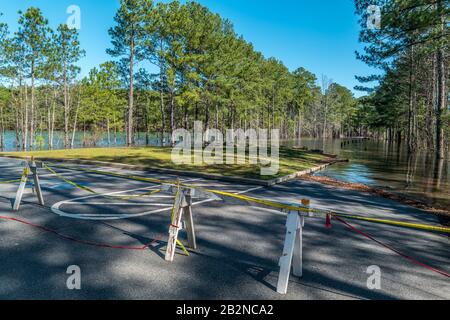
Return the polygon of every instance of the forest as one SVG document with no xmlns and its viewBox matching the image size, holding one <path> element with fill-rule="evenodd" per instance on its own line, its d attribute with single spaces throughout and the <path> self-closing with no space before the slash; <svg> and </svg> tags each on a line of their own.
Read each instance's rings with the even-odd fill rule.
<svg viewBox="0 0 450 320">
<path fill-rule="evenodd" d="M 375 88 L 361 86 L 359 89 L 368 91 L 368 95 L 364 104 L 370 108 L 367 120 L 371 127 L 383 129 L 387 139 L 398 144 L 404 141 L 408 154 L 414 154 L 419 148 L 434 152 L 437 158 L 443 158 L 448 153 L 450 120 L 449 107 L 449 44 L 450 37 L 449 26 L 450 8 L 448 0 L 400 0 L 396 1 L 378 0 L 356 0 L 356 13 L 360 16 L 361 30 L 360 41 L 366 44 L 363 53 L 357 53 L 357 57 L 369 65 L 382 70 L 382 76 L 357 77 L 363 83 L 379 82 Z M 376 4 L 381 10 L 381 28 L 373 30 L 364 27 L 368 18 L 367 6 Z"/>
<path fill-rule="evenodd" d="M 80 78 L 80 61 L 86 52 L 79 40 L 78 30 L 63 24 L 53 30 L 39 8 L 33 7 L 18 13 L 18 30 L 13 32 L 0 18 L 0 149 L 5 147 L 5 132 L 14 132 L 16 150 L 53 149 L 55 132 L 63 132 L 64 148 L 74 148 L 75 133 L 82 132 L 82 147 L 96 146 L 100 137 L 106 136 L 108 145 L 117 145 L 117 135 L 125 133 L 127 146 L 136 145 L 136 134 L 144 134 L 149 145 L 151 136 L 157 135 L 159 145 L 172 145 L 170 132 L 179 128 L 192 129 L 194 121 L 203 121 L 206 127 L 222 129 L 233 128 L 278 128 L 282 139 L 293 140 L 309 137 L 326 139 L 359 136 L 369 137 L 406 145 L 410 154 L 426 147 L 440 157 L 448 156 L 450 114 L 448 109 L 449 69 L 449 8 L 447 0 L 355 0 L 356 11 L 361 23 L 360 41 L 365 44 L 364 52 L 356 52 L 356 57 L 371 66 L 381 70 L 381 75 L 356 75 L 362 86 L 355 88 L 367 93 L 357 100 L 350 89 L 336 83 L 325 75 L 316 75 L 300 66 L 295 70 L 289 70 L 278 58 L 266 57 L 235 31 L 232 22 L 195 2 L 154 2 L 150 0 L 122 0 L 109 33 L 111 43 L 107 51 L 111 59 L 90 70 L 87 77 Z M 374 4 L 381 8 L 381 28 L 373 30 L 367 28 L 368 6 Z"/>
</svg>

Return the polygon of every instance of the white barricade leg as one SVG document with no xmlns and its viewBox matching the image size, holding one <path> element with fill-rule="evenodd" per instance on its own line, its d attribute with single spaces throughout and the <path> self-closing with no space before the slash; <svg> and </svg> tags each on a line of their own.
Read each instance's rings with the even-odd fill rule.
<svg viewBox="0 0 450 320">
<path fill-rule="evenodd" d="M 179 231 L 181 227 L 181 223 L 184 209 L 182 207 L 182 203 L 184 200 L 185 196 L 183 191 L 180 191 L 178 195 L 175 200 L 174 210 L 174 214 L 169 230 L 169 238 L 165 258 L 166 261 L 173 262 L 176 249 Z"/>
<path fill-rule="evenodd" d="M 185 224 L 188 240 L 189 249 L 190 248 L 196 250 L 197 248 L 197 244 L 196 239 L 194 222 L 192 210 L 192 197 L 190 196 L 186 196 L 187 205 L 184 209 L 184 214 Z"/>
<path fill-rule="evenodd" d="M 42 192 L 40 184 L 39 176 L 38 175 L 36 163 L 33 161 L 31 164 L 30 168 L 33 175 L 34 183 L 34 189 L 38 198 L 39 204 L 42 206 L 44 206 L 44 201 Z"/>
<path fill-rule="evenodd" d="M 19 210 L 23 195 L 25 190 L 26 184 L 28 179 L 29 171 L 28 165 L 24 168 L 23 173 L 19 187 L 16 194 L 15 200 L 13 205 L 13 209 L 14 211 L 18 211 Z"/>
<path fill-rule="evenodd" d="M 295 244 L 297 237 L 297 231 L 301 223 L 300 218 L 298 212 L 294 211 L 290 211 L 288 214 L 287 221 L 286 225 L 287 229 L 283 252 L 279 265 L 280 267 L 279 277 L 277 287 L 277 292 L 281 294 L 286 294 L 288 286 L 289 278 L 294 254 Z"/>
<path fill-rule="evenodd" d="M 300 215 L 300 220 L 299 227 L 297 233 L 295 244 L 293 260 L 293 275 L 300 278 L 303 276 L 303 244 L 302 246 L 303 238 L 303 228 L 305 225 L 305 217 Z M 310 209 L 310 200 L 306 199 L 302 199 L 302 205 L 306 208 Z M 312 212 L 308 212 L 308 216 L 312 217 L 313 216 Z"/>
<path fill-rule="evenodd" d="M 297 228 L 296 235 L 295 244 L 293 258 L 293 275 L 297 277 L 302 277 L 303 275 L 303 254 L 302 247 L 303 229 L 305 218 L 300 216 L 298 230 Z"/>
</svg>

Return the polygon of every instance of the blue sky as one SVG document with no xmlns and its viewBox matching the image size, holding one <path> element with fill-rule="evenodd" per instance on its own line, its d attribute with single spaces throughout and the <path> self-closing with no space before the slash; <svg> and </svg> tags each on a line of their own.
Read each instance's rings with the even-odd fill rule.
<svg viewBox="0 0 450 320">
<path fill-rule="evenodd" d="M 283 0 L 279 1 L 259 0 L 199 0 L 199 2 L 233 22 L 236 32 L 243 35 L 246 40 L 252 42 L 256 50 L 260 51 L 267 57 L 273 56 L 283 61 L 288 68 L 293 70 L 301 66 L 313 72 L 320 79 L 322 74 L 335 81 L 351 89 L 358 84 L 354 75 L 369 75 L 375 71 L 355 58 L 354 51 L 363 48 L 358 42 L 359 28 L 354 11 L 354 0 Z M 66 22 L 68 15 L 65 10 L 73 3 L 81 8 L 81 23 L 80 38 L 82 46 L 86 51 L 86 57 L 81 61 L 82 75 L 86 75 L 90 69 L 110 59 L 104 50 L 111 45 L 107 30 L 114 24 L 113 17 L 119 5 L 119 0 L 29 0 L 11 1 L 3 0 L 0 10 L 4 15 L 1 19 L 9 24 L 11 31 L 15 31 L 17 27 L 18 10 L 25 10 L 30 6 L 40 7 L 52 27 Z M 363 94 L 355 92 L 356 97 Z"/>
</svg>

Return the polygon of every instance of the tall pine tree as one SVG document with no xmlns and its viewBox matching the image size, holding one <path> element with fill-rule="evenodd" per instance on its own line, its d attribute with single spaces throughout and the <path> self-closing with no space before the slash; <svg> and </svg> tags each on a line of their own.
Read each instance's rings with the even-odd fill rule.
<svg viewBox="0 0 450 320">
<path fill-rule="evenodd" d="M 119 64 L 122 69 L 122 74 L 127 74 L 126 82 L 129 88 L 128 99 L 127 122 L 127 146 L 134 145 L 134 69 L 136 65 L 144 59 L 145 49 L 145 38 L 144 27 L 146 12 L 154 6 L 152 0 L 121 0 L 119 9 L 114 19 L 117 26 L 110 29 L 109 33 L 112 39 L 113 48 L 107 50 L 107 53 L 114 57 L 122 58 Z"/>
</svg>

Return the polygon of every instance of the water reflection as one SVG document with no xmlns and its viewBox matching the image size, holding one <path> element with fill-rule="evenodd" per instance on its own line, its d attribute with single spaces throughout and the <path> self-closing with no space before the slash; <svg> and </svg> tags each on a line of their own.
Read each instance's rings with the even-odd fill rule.
<svg viewBox="0 0 450 320">
<path fill-rule="evenodd" d="M 111 132 L 111 134 L 103 133 L 83 132 L 76 132 L 74 139 L 74 148 L 118 147 L 126 146 L 126 134 L 117 132 L 118 133 Z M 160 134 L 149 134 L 138 132 L 135 137 L 135 144 L 139 146 L 143 146 L 147 145 L 152 146 L 160 146 Z M 2 151 L 22 151 L 17 146 L 16 134 L 12 131 L 6 131 L 4 139 L 5 145 Z M 48 150 L 48 134 L 45 132 L 38 132 L 37 137 L 42 137 L 40 146 L 36 141 L 33 150 Z M 64 134 L 58 131 L 54 133 L 53 145 L 53 149 L 57 150 L 64 148 Z M 167 136 L 165 141 L 169 141 L 171 137 Z"/>
<path fill-rule="evenodd" d="M 284 145 L 303 147 L 311 149 L 322 149 L 327 153 L 339 154 L 341 158 L 349 158 L 351 163 L 343 163 L 332 166 L 319 174 L 340 180 L 350 182 L 362 183 L 373 186 L 383 187 L 426 202 L 431 205 L 446 208 L 450 208 L 450 159 L 435 159 L 433 152 L 421 151 L 414 155 L 408 156 L 404 146 L 379 140 L 346 139 L 342 140 L 328 140 L 324 142 L 320 139 L 302 139 L 302 142 L 292 141 L 285 141 Z"/>
<path fill-rule="evenodd" d="M 320 139 L 305 139 L 299 141 L 284 141 L 283 144 L 289 146 L 306 147 L 311 150 L 323 150 L 327 153 L 337 154 L 342 158 L 351 159 L 350 163 L 342 163 L 329 167 L 319 174 L 340 180 L 350 182 L 361 183 L 373 186 L 378 186 L 400 192 L 407 195 L 434 205 L 446 208 L 450 208 L 450 159 L 435 160 L 433 152 L 422 151 L 412 156 L 408 156 L 404 145 L 377 140 L 347 139 L 326 140 Z M 80 132 L 75 135 L 75 147 L 92 147 L 125 146 L 125 135 L 117 133 L 112 142 L 108 142 L 106 134 L 87 137 L 85 133 Z M 136 138 L 137 145 L 145 145 L 147 138 L 150 145 L 160 145 L 159 137 L 156 133 L 148 136 L 140 132 Z M 14 132 L 6 132 L 5 140 L 6 146 L 6 151 L 16 151 Z M 55 149 L 62 148 L 63 140 L 63 134 L 59 132 L 55 134 Z M 47 136 L 42 133 L 44 144 L 43 149 L 47 148 Z"/>
</svg>

